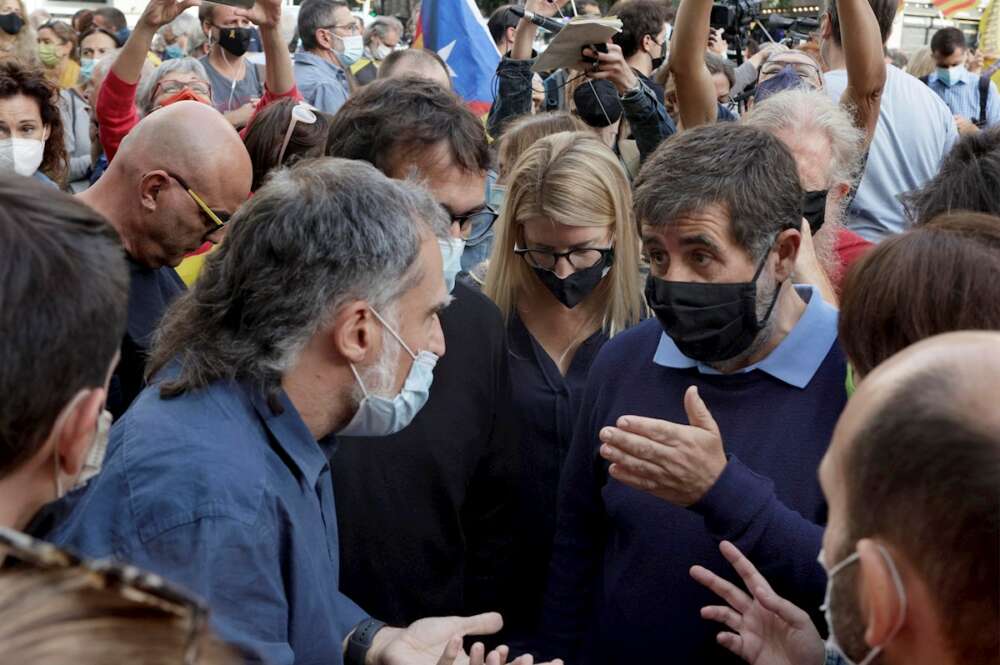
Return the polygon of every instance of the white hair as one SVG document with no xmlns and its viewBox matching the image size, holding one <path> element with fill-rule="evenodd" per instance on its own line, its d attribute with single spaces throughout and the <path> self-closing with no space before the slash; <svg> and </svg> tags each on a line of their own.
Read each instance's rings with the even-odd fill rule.
<svg viewBox="0 0 1000 665">
<path fill-rule="evenodd" d="M 781 92 L 756 105 L 741 118 L 742 122 L 773 133 L 782 130 L 790 130 L 796 134 L 819 131 L 824 133 L 831 145 L 831 156 L 828 173 L 827 186 L 843 183 L 853 184 L 861 168 L 862 149 L 865 136 L 864 132 L 855 126 L 850 113 L 821 90 L 799 88 Z"/>
</svg>

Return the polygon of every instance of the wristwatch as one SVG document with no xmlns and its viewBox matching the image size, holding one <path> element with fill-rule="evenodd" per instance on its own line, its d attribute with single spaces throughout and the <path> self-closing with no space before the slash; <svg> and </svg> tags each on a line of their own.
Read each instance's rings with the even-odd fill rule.
<svg viewBox="0 0 1000 665">
<path fill-rule="evenodd" d="M 379 630 L 387 625 L 383 622 L 372 618 L 368 618 L 359 624 L 355 629 L 349 638 L 344 661 L 346 665 L 365 665 L 366 656 L 372 645 L 374 637 Z"/>
</svg>

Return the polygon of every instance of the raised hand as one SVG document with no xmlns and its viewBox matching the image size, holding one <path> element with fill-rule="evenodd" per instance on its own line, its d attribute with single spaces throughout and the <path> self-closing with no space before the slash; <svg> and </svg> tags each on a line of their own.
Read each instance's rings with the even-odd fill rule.
<svg viewBox="0 0 1000 665">
<path fill-rule="evenodd" d="M 684 405 L 690 425 L 683 425 L 657 419 L 629 415 L 620 417 L 614 427 L 604 427 L 598 435 L 602 443 L 599 454 L 612 463 L 608 472 L 616 480 L 636 489 L 650 493 L 675 505 L 686 507 L 700 500 L 716 481 L 727 463 L 719 429 L 707 407 L 701 399 L 696 388 L 692 386 L 685 392 Z"/>
<path fill-rule="evenodd" d="M 234 13 L 249 20 L 260 28 L 276 28 L 280 25 L 282 0 L 257 0 L 252 8 L 248 9 L 238 8 L 234 8 Z"/>
<path fill-rule="evenodd" d="M 171 22 L 187 9 L 201 4 L 201 0 L 151 0 L 144 10 L 138 21 L 139 26 L 150 28 L 154 31 Z"/>
<path fill-rule="evenodd" d="M 585 57 L 597 59 L 598 63 L 581 63 L 578 68 L 586 73 L 589 78 L 597 80 L 605 79 L 614 84 L 620 95 L 639 86 L 639 80 L 625 59 L 621 48 L 609 40 L 606 45 L 607 52 L 603 53 L 596 51 L 591 48 L 584 48 L 582 52 Z"/>
<path fill-rule="evenodd" d="M 568 0 L 527 0 L 524 7 L 526 11 L 529 11 L 540 16 L 551 17 L 557 15 Z"/>
<path fill-rule="evenodd" d="M 719 632 L 717 642 L 752 665 L 823 665 L 825 658 L 824 644 L 810 618 L 804 611 L 775 593 L 767 581 L 744 555 L 731 543 L 725 541 L 720 544 L 720 550 L 739 575 L 752 595 L 747 594 L 726 580 L 700 566 L 691 567 L 690 573 L 693 578 L 725 600 L 728 606 L 710 606 L 702 608 L 701 617 L 727 625 L 731 632 Z"/>
</svg>

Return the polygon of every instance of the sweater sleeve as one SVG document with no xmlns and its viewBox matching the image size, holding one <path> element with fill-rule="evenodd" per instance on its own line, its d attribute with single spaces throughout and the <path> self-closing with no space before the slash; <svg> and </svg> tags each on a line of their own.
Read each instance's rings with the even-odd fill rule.
<svg viewBox="0 0 1000 665">
<path fill-rule="evenodd" d="M 827 577 L 816 559 L 821 547 L 823 528 L 807 519 L 781 502 L 776 495 L 773 481 L 754 472 L 731 454 L 723 473 L 700 501 L 691 506 L 692 510 L 701 515 L 710 534 L 719 541 L 728 540 L 738 547 L 760 570 L 779 594 L 786 596 L 793 592 L 796 597 L 822 597 Z"/>
<path fill-rule="evenodd" d="M 99 128 L 100 141 L 109 162 L 113 159 L 123 139 L 139 121 L 138 112 L 135 105 L 135 101 L 138 84 L 129 84 L 118 77 L 112 69 L 108 74 L 101 87 L 98 97 L 96 112 Z"/>
<path fill-rule="evenodd" d="M 594 415 L 597 410 L 597 386 L 603 385 L 603 377 L 591 371 L 574 432 L 574 436 L 559 483 L 557 520 L 542 619 L 542 627 L 537 652 L 539 659 L 561 658 L 568 663 L 578 662 L 580 649 L 592 616 L 606 537 L 606 518 L 601 491 L 607 480 L 607 465 L 597 454 L 597 427 Z"/>
</svg>

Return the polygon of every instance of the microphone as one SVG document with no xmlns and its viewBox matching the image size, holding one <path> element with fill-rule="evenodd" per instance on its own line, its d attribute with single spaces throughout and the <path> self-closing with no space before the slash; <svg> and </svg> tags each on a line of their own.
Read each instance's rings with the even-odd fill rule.
<svg viewBox="0 0 1000 665">
<path fill-rule="evenodd" d="M 508 10 L 519 17 L 526 19 L 532 23 L 552 33 L 557 33 L 563 29 L 564 23 L 551 18 L 540 16 L 532 12 L 524 10 L 524 8 L 519 6 L 511 6 Z"/>
</svg>

